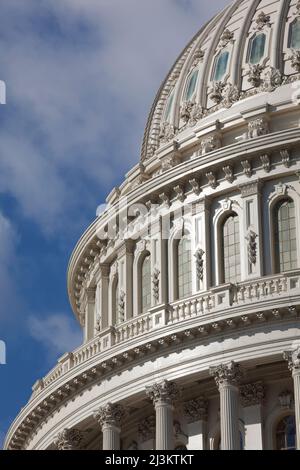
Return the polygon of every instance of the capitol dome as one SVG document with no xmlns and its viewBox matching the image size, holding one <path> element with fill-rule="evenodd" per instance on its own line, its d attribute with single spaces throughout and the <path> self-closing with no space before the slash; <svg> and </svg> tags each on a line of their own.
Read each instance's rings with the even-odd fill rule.
<svg viewBox="0 0 300 470">
<path fill-rule="evenodd" d="M 6 449 L 144 449 L 173 450 L 300 449 L 300 106 L 300 0 L 236 0 L 203 27 L 180 55 L 157 93 L 146 126 L 139 163 L 127 174 L 123 183 L 109 194 L 106 208 L 80 238 L 72 254 L 68 270 L 68 292 L 73 310 L 84 331 L 84 342 L 79 348 L 64 355 L 47 376 L 35 382 L 31 398 L 12 424 L 5 442 Z"/>
</svg>

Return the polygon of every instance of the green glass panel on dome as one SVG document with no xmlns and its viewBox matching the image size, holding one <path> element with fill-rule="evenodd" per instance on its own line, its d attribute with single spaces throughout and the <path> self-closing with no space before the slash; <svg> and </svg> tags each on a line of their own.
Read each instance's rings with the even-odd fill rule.
<svg viewBox="0 0 300 470">
<path fill-rule="evenodd" d="M 165 120 L 168 121 L 170 117 L 172 107 L 174 96 L 174 92 L 172 92 L 169 96 L 167 101 L 165 115 Z"/>
<path fill-rule="evenodd" d="M 221 81 L 224 76 L 226 72 L 228 63 L 229 56 L 229 52 L 228 51 L 224 51 L 217 57 L 214 74 L 214 76 L 213 80 L 216 81 Z"/>
<path fill-rule="evenodd" d="M 259 34 L 252 40 L 251 45 L 249 62 L 252 64 L 256 64 L 260 62 L 264 55 L 265 51 L 266 35 L 264 34 Z"/>
<path fill-rule="evenodd" d="M 291 24 L 290 35 L 290 42 L 289 47 L 293 49 L 300 49 L 300 20 L 298 20 Z"/>
<path fill-rule="evenodd" d="M 187 102 L 188 101 L 191 100 L 194 94 L 196 87 L 198 76 L 198 70 L 195 70 L 190 76 L 187 85 L 185 98 Z"/>
</svg>

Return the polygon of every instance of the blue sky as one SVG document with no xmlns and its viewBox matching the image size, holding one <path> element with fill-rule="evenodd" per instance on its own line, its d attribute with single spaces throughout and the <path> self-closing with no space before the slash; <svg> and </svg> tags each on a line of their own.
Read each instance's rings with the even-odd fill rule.
<svg viewBox="0 0 300 470">
<path fill-rule="evenodd" d="M 80 234 L 95 217 L 96 209 L 113 187 L 121 182 L 125 173 L 138 161 L 143 130 L 152 101 L 162 80 L 183 47 L 209 18 L 227 4 L 228 0 L 112 0 L 2 0 L 0 22 L 0 79 L 6 82 L 8 103 L 0 108 L 0 339 L 5 341 L 7 349 L 7 365 L 0 365 L 0 446 L 9 424 L 29 398 L 32 384 L 52 367 L 60 355 L 81 343 L 81 333 L 69 306 L 66 290 L 66 272 L 69 256 Z"/>
</svg>

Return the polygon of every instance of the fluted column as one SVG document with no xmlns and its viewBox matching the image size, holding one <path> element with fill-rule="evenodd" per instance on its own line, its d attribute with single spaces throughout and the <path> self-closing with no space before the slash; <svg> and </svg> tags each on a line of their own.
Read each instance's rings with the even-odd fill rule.
<svg viewBox="0 0 300 470">
<path fill-rule="evenodd" d="M 238 384 L 241 377 L 241 373 L 240 366 L 233 362 L 227 364 L 222 364 L 216 367 L 212 367 L 210 370 L 210 374 L 214 377 L 220 393 L 220 409 L 221 431 L 221 444 L 222 450 L 240 450 L 239 427 L 239 391 Z"/>
<path fill-rule="evenodd" d="M 164 380 L 162 383 L 157 383 L 152 386 L 147 388 L 146 392 L 148 397 L 153 401 L 156 413 L 156 450 L 172 450 L 174 447 L 173 422 L 173 404 L 179 393 L 178 389 L 175 383 Z"/>
<path fill-rule="evenodd" d="M 294 392 L 295 410 L 296 432 L 297 450 L 300 450 L 300 346 L 296 350 L 284 352 L 284 359 L 288 361 L 288 365 L 289 369 L 292 373 L 294 384 Z"/>
<path fill-rule="evenodd" d="M 121 422 L 125 415 L 125 411 L 122 405 L 109 403 L 102 407 L 96 412 L 94 413 L 94 417 L 100 425 L 102 429 L 103 437 L 103 450 L 120 450 L 120 444 Z"/>
<path fill-rule="evenodd" d="M 83 439 L 83 433 L 79 430 L 75 428 L 73 429 L 65 429 L 57 435 L 55 439 L 54 438 L 54 443 L 55 447 L 59 450 L 77 450 L 79 449 Z"/>
</svg>

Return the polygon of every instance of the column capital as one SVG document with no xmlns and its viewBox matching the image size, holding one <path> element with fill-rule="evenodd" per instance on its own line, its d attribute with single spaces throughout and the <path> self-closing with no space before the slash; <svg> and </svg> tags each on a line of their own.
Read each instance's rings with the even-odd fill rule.
<svg viewBox="0 0 300 470">
<path fill-rule="evenodd" d="M 215 380 L 218 387 L 219 388 L 224 385 L 232 385 L 237 386 L 242 378 L 242 372 L 239 364 L 232 361 L 228 364 L 221 364 L 218 366 L 210 367 L 210 375 L 214 377 Z"/>
<path fill-rule="evenodd" d="M 208 402 L 203 398 L 205 397 L 198 397 L 200 398 L 194 399 L 184 403 L 184 413 L 186 417 L 188 423 L 192 423 L 196 421 L 206 421 L 207 419 Z"/>
<path fill-rule="evenodd" d="M 252 383 L 247 384 L 240 386 L 240 393 L 241 403 L 243 407 L 253 406 L 257 405 L 261 405 L 265 397 L 265 388 L 263 382 L 259 381 L 258 382 Z"/>
<path fill-rule="evenodd" d="M 110 273 L 110 265 L 106 263 L 101 263 L 99 266 L 101 277 L 108 278 Z"/>
<path fill-rule="evenodd" d="M 164 402 L 172 405 L 174 401 L 178 398 L 179 394 L 179 389 L 176 383 L 165 380 L 160 383 L 156 383 L 149 387 L 146 387 L 146 394 L 153 402 L 155 404 L 159 402 Z"/>
<path fill-rule="evenodd" d="M 79 449 L 81 443 L 83 439 L 83 434 L 80 430 L 75 428 L 71 429 L 70 429 L 65 428 L 62 432 L 58 433 L 54 440 L 54 444 L 58 450 L 74 450 Z"/>
<path fill-rule="evenodd" d="M 291 372 L 296 372 L 296 371 L 300 373 L 300 345 L 297 349 L 283 352 L 283 356 L 284 360 L 288 362 L 288 367 Z"/>
<path fill-rule="evenodd" d="M 94 414 L 94 419 L 99 423 L 101 427 L 108 425 L 120 427 L 122 421 L 126 414 L 124 407 L 122 405 L 118 404 L 107 403 L 107 404 L 99 408 Z"/>
</svg>

